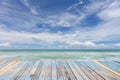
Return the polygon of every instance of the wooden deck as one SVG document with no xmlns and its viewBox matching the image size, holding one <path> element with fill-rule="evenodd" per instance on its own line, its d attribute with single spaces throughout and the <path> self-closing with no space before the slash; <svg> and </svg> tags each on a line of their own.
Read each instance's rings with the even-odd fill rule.
<svg viewBox="0 0 120 80">
<path fill-rule="evenodd" d="M 71 60 L 10 60 L 4 59 L 6 60 L 0 60 L 0 80 L 120 80 L 120 61 L 89 61 Z"/>
</svg>

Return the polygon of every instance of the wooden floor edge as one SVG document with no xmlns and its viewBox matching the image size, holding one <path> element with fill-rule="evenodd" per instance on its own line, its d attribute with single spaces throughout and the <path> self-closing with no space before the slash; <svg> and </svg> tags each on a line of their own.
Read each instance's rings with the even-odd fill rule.
<svg viewBox="0 0 120 80">
<path fill-rule="evenodd" d="M 2 75 L 15 66 L 19 63 L 19 61 L 15 61 L 12 63 L 8 64 L 5 68 L 0 70 L 0 77 Z M 9 67 L 9 68 L 8 69 L 8 67 Z"/>
<path fill-rule="evenodd" d="M 98 61 L 92 61 L 99 65 L 113 73 L 120 77 L 120 73 L 115 71 L 116 70 L 114 70 L 103 64 Z"/>
</svg>

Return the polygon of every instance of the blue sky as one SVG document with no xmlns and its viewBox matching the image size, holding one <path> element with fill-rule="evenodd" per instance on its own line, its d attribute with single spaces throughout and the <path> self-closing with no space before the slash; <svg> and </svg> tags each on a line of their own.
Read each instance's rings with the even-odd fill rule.
<svg viewBox="0 0 120 80">
<path fill-rule="evenodd" d="M 120 0 L 1 0 L 0 7 L 0 47 L 1 49 L 5 48 L 14 49 L 22 49 L 20 48 L 27 49 L 55 49 L 55 48 L 59 49 L 64 48 L 64 49 L 73 48 L 77 49 L 88 48 L 116 48 L 120 48 L 120 18 Z"/>
</svg>

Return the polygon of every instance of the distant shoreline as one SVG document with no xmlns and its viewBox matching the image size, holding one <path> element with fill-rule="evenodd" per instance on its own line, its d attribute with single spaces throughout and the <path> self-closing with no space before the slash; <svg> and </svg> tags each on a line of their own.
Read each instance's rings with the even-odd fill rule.
<svg viewBox="0 0 120 80">
<path fill-rule="evenodd" d="M 120 51 L 120 49 L 0 49 L 0 51 L 84 51 L 82 52 L 87 51 Z"/>
</svg>

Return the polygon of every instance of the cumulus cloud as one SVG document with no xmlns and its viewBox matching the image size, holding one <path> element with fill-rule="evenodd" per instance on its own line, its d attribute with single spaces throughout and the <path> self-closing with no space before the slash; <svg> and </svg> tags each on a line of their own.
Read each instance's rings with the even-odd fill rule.
<svg viewBox="0 0 120 80">
<path fill-rule="evenodd" d="M 77 32 L 73 34 L 74 33 L 67 34 L 63 34 L 59 33 L 55 34 L 45 32 L 39 33 L 35 34 L 37 33 L 32 33 L 22 32 L 24 33 L 13 31 L 8 32 L 4 31 L 1 31 L 0 34 L 1 32 L 0 36 L 0 40 L 8 42 L 6 41 L 8 41 L 12 44 L 36 44 L 40 46 L 42 46 L 40 45 L 47 47 L 45 48 L 49 48 L 49 46 L 54 46 L 51 48 L 60 48 L 58 47 L 65 48 L 63 47 L 70 48 L 106 48 L 106 44 L 98 44 L 92 41 L 89 41 L 89 39 L 84 39 L 87 38 L 87 33 L 86 36 L 83 32 Z M 95 39 L 94 40 L 98 37 L 92 37 L 92 34 L 90 38 L 91 38 L 91 40 Z M 84 34 L 84 35 L 81 36 L 81 34 Z M 19 45 L 16 46 L 19 47 Z"/>
<path fill-rule="evenodd" d="M 83 42 L 77 41 L 73 41 L 71 42 L 67 42 L 67 44 L 71 46 L 84 47 L 90 47 L 91 48 L 96 46 L 97 45 L 93 42 L 89 41 Z"/>
<path fill-rule="evenodd" d="M 4 43 L 0 43 L 0 47 L 10 47 L 10 43 L 8 42 Z"/>
<path fill-rule="evenodd" d="M 84 42 L 83 45 L 89 47 L 95 47 L 97 45 L 95 43 L 88 41 L 86 42 Z"/>
</svg>

